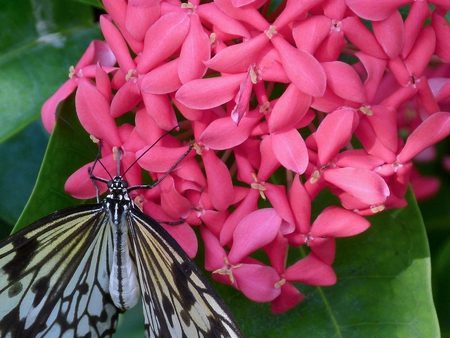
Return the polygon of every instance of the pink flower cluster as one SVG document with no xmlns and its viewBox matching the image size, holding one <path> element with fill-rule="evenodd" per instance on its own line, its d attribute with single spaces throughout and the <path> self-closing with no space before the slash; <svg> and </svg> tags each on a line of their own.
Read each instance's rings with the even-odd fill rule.
<svg viewBox="0 0 450 338">
<path fill-rule="evenodd" d="M 70 79 L 43 105 L 42 115 L 46 129 L 53 129 L 57 104 L 76 89 L 76 107 L 81 123 L 90 134 L 103 141 L 102 162 L 112 173 L 116 169 L 112 147 L 120 148 L 124 154 L 122 167 L 127 168 L 163 134 L 179 123 L 181 132 L 164 137 L 127 172 L 126 178 L 130 185 L 140 185 L 142 168 L 155 180 L 162 176 L 187 149 L 190 142 L 195 142 L 195 150 L 153 190 L 135 190 L 137 203 L 154 219 L 169 221 L 187 220 L 183 225 L 165 227 L 192 257 L 197 252 L 197 239 L 191 226 L 198 226 L 205 246 L 205 266 L 217 280 L 233 286 L 255 302 L 271 302 L 273 313 L 287 311 L 305 298 L 292 283 L 297 282 L 322 286 L 335 284 L 336 276 L 331 266 L 335 256 L 335 238 L 353 236 L 365 231 L 371 224 L 363 216 L 406 205 L 404 197 L 413 172 L 412 159 L 448 135 L 450 130 L 450 26 L 445 17 L 450 5 L 448 0 L 419 1 L 407 0 L 286 0 L 272 11 L 270 0 L 226 0 L 182 2 L 178 0 L 103 0 L 107 14 L 100 17 L 100 26 L 106 42 L 94 40 L 70 75 Z M 96 193 L 87 174 L 88 164 L 68 179 L 65 189 L 78 198 L 92 197 Z M 327 207 L 311 220 L 311 203 L 325 187 L 337 196 L 341 205 Z M 294 264 L 287 266 L 288 247 L 309 246 L 309 254 Z M 269 265 L 249 256 L 257 250 L 263 250 Z M 404 20 L 397 8 L 410 4 L 409 15 Z M 399 136 L 399 129 L 408 131 L 403 140 Z M 98 165 L 96 175 L 106 175 Z"/>
</svg>

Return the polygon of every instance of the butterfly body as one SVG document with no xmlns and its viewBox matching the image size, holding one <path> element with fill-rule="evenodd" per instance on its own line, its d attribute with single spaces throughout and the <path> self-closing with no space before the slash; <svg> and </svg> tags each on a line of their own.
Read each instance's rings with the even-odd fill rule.
<svg viewBox="0 0 450 338">
<path fill-rule="evenodd" d="M 107 183 L 111 192 L 102 203 L 76 206 L 56 212 L 34 223 L 0 243 L 0 337 L 110 337 L 115 332 L 119 313 L 135 305 L 141 293 L 145 321 L 144 325 L 146 337 L 243 337 L 228 309 L 199 270 L 177 243 L 157 222 L 140 211 L 131 201 L 126 183 L 121 176 L 117 176 Z"/>
</svg>

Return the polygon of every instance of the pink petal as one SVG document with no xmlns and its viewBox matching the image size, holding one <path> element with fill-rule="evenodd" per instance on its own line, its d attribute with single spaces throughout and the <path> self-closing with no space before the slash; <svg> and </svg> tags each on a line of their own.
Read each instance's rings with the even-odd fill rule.
<svg viewBox="0 0 450 338">
<path fill-rule="evenodd" d="M 293 180 L 291 188 L 289 191 L 289 199 L 294 218 L 296 223 L 297 231 L 301 234 L 307 234 L 310 230 L 311 204 L 309 196 L 301 183 L 298 175 L 296 175 Z"/>
<path fill-rule="evenodd" d="M 405 28 L 405 37 L 401 55 L 403 59 L 407 57 L 410 53 L 413 48 L 418 45 L 417 40 L 418 35 L 421 34 L 423 29 L 426 24 L 426 20 L 429 20 L 431 13 L 430 9 L 427 2 L 419 1 L 413 1 L 410 8 L 404 24 Z"/>
<path fill-rule="evenodd" d="M 362 52 L 358 52 L 354 55 L 359 58 L 367 73 L 366 79 L 364 82 L 364 86 L 367 102 L 373 102 L 378 90 L 385 71 L 387 62 L 388 61 L 373 57 Z"/>
<path fill-rule="evenodd" d="M 204 164 L 207 178 L 208 192 L 213 206 L 220 211 L 227 209 L 231 205 L 234 196 L 233 185 L 228 167 L 217 157 L 213 150 L 209 150 L 203 149 L 202 153 L 202 157 Z"/>
<path fill-rule="evenodd" d="M 189 16 L 182 12 L 172 12 L 164 15 L 153 24 L 147 31 L 144 42 L 144 49 L 140 57 L 140 60 L 137 66 L 137 70 L 139 74 L 144 74 L 146 73 L 174 53 L 182 44 L 189 30 L 190 22 Z"/>
<path fill-rule="evenodd" d="M 325 72 L 327 79 L 327 83 L 330 89 L 339 96 L 350 101 L 361 103 L 365 103 L 366 101 L 362 83 L 360 78 L 354 69 L 349 65 L 340 61 L 335 61 L 331 62 L 325 62 L 321 64 Z"/>
<path fill-rule="evenodd" d="M 177 219 L 184 219 L 190 214 L 192 207 L 191 203 L 176 190 L 173 178 L 169 175 L 160 183 L 161 187 L 161 205 L 165 212 L 171 217 Z"/>
<path fill-rule="evenodd" d="M 376 38 L 380 44 L 387 55 L 392 59 L 396 58 L 400 53 L 402 49 L 405 36 L 404 35 L 404 29 L 403 20 L 401 14 L 397 11 L 393 11 L 387 18 L 381 21 L 376 21 L 372 23 L 374 34 Z"/>
<path fill-rule="evenodd" d="M 255 63 L 264 47 L 269 44 L 269 41 L 264 33 L 260 33 L 260 34 L 242 43 L 232 45 L 222 50 L 211 59 L 205 62 L 205 65 L 214 70 L 224 73 L 233 73 L 231 74 L 246 72 L 249 66 Z"/>
<path fill-rule="evenodd" d="M 175 112 L 171 104 L 169 96 L 165 95 L 159 95 L 148 93 L 142 93 L 142 96 L 147 112 L 154 120 L 159 127 L 164 130 L 169 130 L 173 128 L 177 125 L 177 121 L 176 117 Z"/>
<path fill-rule="evenodd" d="M 339 167 L 354 167 L 371 170 L 384 164 L 385 161 L 375 156 L 369 154 L 363 149 L 355 149 L 353 150 L 348 150 L 338 154 L 336 158 L 335 164 Z"/>
<path fill-rule="evenodd" d="M 206 72 L 207 68 L 204 64 L 203 61 L 210 59 L 210 40 L 202 27 L 202 25 L 197 15 L 190 15 L 190 28 L 186 38 L 182 46 L 180 54 L 180 65 L 178 71 L 179 77 L 182 83 L 186 83 L 194 79 L 201 78 Z"/>
<path fill-rule="evenodd" d="M 73 79 L 69 79 L 60 87 L 58 89 L 51 97 L 46 100 L 42 107 L 41 111 L 42 121 L 45 128 L 50 134 L 54 127 L 56 121 L 56 117 L 55 113 L 60 102 L 64 100 L 74 91 L 77 86 L 77 82 Z"/>
<path fill-rule="evenodd" d="M 178 75 L 179 58 L 175 59 L 175 60 L 165 63 L 158 67 L 153 69 L 142 77 L 141 87 L 141 91 L 153 94 L 167 94 L 176 91 L 182 85 Z"/>
<path fill-rule="evenodd" d="M 280 166 L 280 162 L 277 159 L 274 153 L 274 149 L 272 145 L 272 137 L 266 137 L 261 141 L 260 146 L 260 156 L 261 154 L 259 169 L 258 174 L 258 178 L 263 181 L 267 180 Z"/>
<path fill-rule="evenodd" d="M 286 169 L 294 171 L 295 173 L 302 174 L 306 169 L 308 162 L 308 153 L 303 139 L 296 129 L 290 129 L 283 132 L 271 134 L 270 137 L 272 141 L 273 151 L 278 160 Z"/>
<path fill-rule="evenodd" d="M 94 85 L 87 81 L 82 81 L 79 85 L 75 98 L 75 103 L 79 119 L 85 130 L 99 139 L 107 142 L 112 146 L 120 146 L 122 142 L 119 136 L 115 121 L 109 113 L 110 108 L 108 103 L 102 94 L 98 91 Z"/>
<path fill-rule="evenodd" d="M 303 19 L 311 8 L 321 3 L 323 0 L 305 0 L 301 1 L 295 0 L 289 0 L 286 2 L 286 6 L 280 15 L 276 19 L 273 25 L 279 29 L 287 25 L 295 20 Z"/>
<path fill-rule="evenodd" d="M 293 27 L 292 31 L 295 43 L 297 48 L 305 51 L 313 55 L 318 47 L 322 42 L 330 33 L 331 21 L 328 17 L 319 15 L 315 15 L 307 18 L 304 20 L 295 21 Z"/>
<path fill-rule="evenodd" d="M 312 96 L 321 96 L 324 94 L 326 85 L 326 76 L 322 67 L 316 59 L 310 54 L 304 51 L 295 48 L 279 36 L 275 35 L 271 40 L 278 53 L 289 79 L 296 85 L 298 89 Z"/>
<path fill-rule="evenodd" d="M 134 53 L 137 54 L 141 53 L 143 48 L 143 42 L 137 40 L 130 34 L 126 28 L 126 20 L 127 6 L 127 2 L 123 0 L 103 0 L 102 3 L 105 8 L 106 12 L 110 15 L 115 24 L 118 28 L 129 46 Z"/>
<path fill-rule="evenodd" d="M 439 112 L 430 116 L 415 129 L 408 138 L 404 147 L 398 156 L 398 161 L 401 163 L 406 163 L 419 153 L 428 147 L 438 142 L 446 137 L 450 134 L 450 113 L 446 112 Z"/>
<path fill-rule="evenodd" d="M 155 145 L 149 152 L 147 146 L 141 150 L 136 152 L 136 158 L 139 158 L 139 165 L 150 172 L 159 173 L 165 173 L 184 155 L 188 148 L 187 146 L 172 148 L 174 147 L 164 147 L 159 145 Z M 185 163 L 185 161 L 181 161 L 175 170 L 181 169 Z M 187 156 L 195 156 L 192 152 Z"/>
<path fill-rule="evenodd" d="M 435 53 L 443 62 L 450 63 L 450 48 L 448 48 L 448 43 L 450 40 L 450 23 L 446 20 L 444 16 L 445 12 L 441 14 L 439 11 L 434 11 L 431 22 L 436 34 L 436 48 Z"/>
<path fill-rule="evenodd" d="M 326 264 L 332 265 L 334 261 L 336 253 L 336 243 L 335 238 L 331 237 L 324 238 L 320 237 L 315 237 L 310 240 L 309 246 L 313 254 L 319 259 Z"/>
<path fill-rule="evenodd" d="M 87 199 L 96 197 L 96 191 L 93 183 L 89 176 L 89 169 L 93 167 L 93 175 L 97 177 L 107 178 L 111 177 L 109 173 L 115 173 L 117 163 L 114 159 L 112 154 L 101 158 L 102 166 L 97 163 L 94 167 L 94 162 L 89 163 L 80 168 L 67 179 L 64 189 L 68 193 L 74 197 L 80 199 Z M 105 192 L 107 189 L 107 185 L 101 182 L 97 182 L 101 193 Z M 107 170 L 106 172 L 104 166 Z"/>
<path fill-rule="evenodd" d="M 344 33 L 346 37 L 362 51 L 372 56 L 383 59 L 387 59 L 387 56 L 382 48 L 371 31 L 361 22 L 361 19 L 355 16 L 349 16 L 342 20 L 341 25 L 341 29 Z"/>
<path fill-rule="evenodd" d="M 348 144 L 359 121 L 358 115 L 351 109 L 344 109 L 346 108 L 337 110 L 332 113 L 327 115 L 324 120 L 320 123 L 315 136 L 317 142 L 318 148 L 319 163 L 316 165 L 327 165 L 330 160 L 337 155 L 338 151 Z"/>
<path fill-rule="evenodd" d="M 156 0 L 154 5 L 138 6 L 133 4 L 129 1 L 127 5 L 126 16 L 125 22 L 127 30 L 135 39 L 139 41 L 143 41 L 146 33 L 150 26 L 159 18 L 161 13 L 160 8 L 160 4 Z"/>
<path fill-rule="evenodd" d="M 227 15 L 217 7 L 216 3 L 205 3 L 196 8 L 196 12 L 203 21 L 204 20 L 214 25 L 219 30 L 232 36 L 236 37 L 240 37 L 248 39 L 250 38 L 250 34 L 243 24 L 231 17 Z"/>
<path fill-rule="evenodd" d="M 175 96 L 178 101 L 190 108 L 197 109 L 210 109 L 221 105 L 233 99 L 237 92 L 240 84 L 245 78 L 246 74 L 237 74 L 225 76 L 193 80 L 183 85 L 177 92 Z"/>
<path fill-rule="evenodd" d="M 282 220 L 274 208 L 264 208 L 251 213 L 242 219 L 235 229 L 233 237 L 233 246 L 228 256 L 230 263 L 237 263 L 241 262 L 243 258 L 274 240 L 280 228 Z"/>
<path fill-rule="evenodd" d="M 435 50 L 436 44 L 436 37 L 434 31 L 434 29 L 430 26 L 423 28 L 418 37 L 414 46 L 409 54 L 404 61 L 405 65 L 410 73 L 417 77 L 421 76 L 428 65 Z"/>
<path fill-rule="evenodd" d="M 210 123 L 203 132 L 200 137 L 200 142 L 207 147 L 217 150 L 231 149 L 247 140 L 251 131 L 261 118 L 261 114 L 257 113 L 259 115 L 251 114 L 244 116 L 238 126 L 230 117 L 219 118 Z"/>
<path fill-rule="evenodd" d="M 382 0 L 378 1 L 368 0 L 346 0 L 346 3 L 349 8 L 359 16 L 365 19 L 369 20 L 378 21 L 386 19 L 389 15 L 399 7 L 403 6 L 410 3 L 410 0 Z"/>
<path fill-rule="evenodd" d="M 367 230 L 370 226 L 370 222 L 354 212 L 337 207 L 331 206 L 323 210 L 315 220 L 312 226 L 311 235 L 314 237 L 345 237 L 354 236 Z"/>
<path fill-rule="evenodd" d="M 235 229 L 237 225 L 242 219 L 257 209 L 257 202 L 259 198 L 259 192 L 254 189 L 249 189 L 248 193 L 239 205 L 230 215 L 224 224 L 222 230 L 220 234 L 220 241 L 221 245 L 229 245 L 232 240 Z"/>
<path fill-rule="evenodd" d="M 245 264 L 240 267 L 233 270 L 233 274 L 240 291 L 248 298 L 256 302 L 265 302 L 273 300 L 279 295 L 281 291 L 279 288 L 275 288 L 275 284 L 281 279 L 273 268 L 266 266 L 255 264 Z"/>
<path fill-rule="evenodd" d="M 265 185 L 267 189 L 265 192 L 266 197 L 271 203 L 273 207 L 276 211 L 283 221 L 281 225 L 279 230 L 281 234 L 286 235 L 293 232 L 295 229 L 294 219 L 288 201 L 285 186 L 279 185 L 274 185 L 267 182 Z"/>
<path fill-rule="evenodd" d="M 128 46 L 124 39 L 122 35 L 117 28 L 113 23 L 111 17 L 108 15 L 100 15 L 100 25 L 104 36 L 114 55 L 117 59 L 118 63 L 122 70 L 125 74 L 131 69 L 135 69 L 136 67 L 134 60 L 131 57 Z"/>
<path fill-rule="evenodd" d="M 365 203 L 372 205 L 382 204 L 390 194 L 389 188 L 383 179 L 378 175 L 371 171 L 357 168 L 337 168 L 333 169 L 324 170 L 322 174 L 325 180 L 355 197 Z"/>
<path fill-rule="evenodd" d="M 298 122 L 302 120 L 308 110 L 311 103 L 311 97 L 308 95 L 297 89 L 295 85 L 291 83 L 275 104 L 269 118 L 269 131 L 272 133 L 286 129 L 295 128 Z"/>
<path fill-rule="evenodd" d="M 251 6 L 247 6 L 244 8 L 235 8 L 229 0 L 215 0 L 214 2 L 217 7 L 226 14 L 232 18 L 244 22 L 260 31 L 264 31 L 269 25 L 265 18 L 261 15 L 255 7 Z"/>
<path fill-rule="evenodd" d="M 295 307 L 299 303 L 305 299 L 305 297 L 295 286 L 288 282 L 281 287 L 281 294 L 275 299 L 271 303 L 271 310 L 273 314 L 280 314 L 289 310 Z"/>
<path fill-rule="evenodd" d="M 225 267 L 225 262 L 224 257 L 226 257 L 226 252 L 220 244 L 218 240 L 209 230 L 204 227 L 200 227 L 200 230 L 203 241 L 205 244 L 205 269 L 209 271 L 214 271 Z"/>
<path fill-rule="evenodd" d="M 120 88 L 115 95 L 111 103 L 110 113 L 112 117 L 116 118 L 135 108 L 142 99 L 138 85 L 131 80 L 125 83 L 125 85 Z"/>
<path fill-rule="evenodd" d="M 337 278 L 333 270 L 329 265 L 324 263 L 313 255 L 314 254 L 309 254 L 308 256 L 294 264 L 286 269 L 285 274 L 285 278 L 289 281 L 295 281 L 311 285 L 322 286 L 327 286 L 335 284 L 337 280 Z"/>
</svg>

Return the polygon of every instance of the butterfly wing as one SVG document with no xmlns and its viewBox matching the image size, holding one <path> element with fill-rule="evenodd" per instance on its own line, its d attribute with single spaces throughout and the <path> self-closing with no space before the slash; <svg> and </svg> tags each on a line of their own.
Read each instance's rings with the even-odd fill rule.
<svg viewBox="0 0 450 338">
<path fill-rule="evenodd" d="M 131 240 L 142 293 L 146 335 L 148 337 L 243 337 L 243 336 L 231 314 L 224 303 L 198 268 L 173 238 L 154 220 L 136 209 L 132 209 L 129 214 L 128 219 L 130 226 Z"/>
<path fill-rule="evenodd" d="M 107 216 L 101 204 L 77 206 L 56 212 L 34 223 L 0 243 L 0 337 L 60 337 L 64 336 L 79 337 L 87 336 L 94 337 L 109 337 L 114 333 L 118 318 L 118 310 L 112 303 L 108 290 L 112 251 L 111 230 L 107 223 Z"/>
</svg>

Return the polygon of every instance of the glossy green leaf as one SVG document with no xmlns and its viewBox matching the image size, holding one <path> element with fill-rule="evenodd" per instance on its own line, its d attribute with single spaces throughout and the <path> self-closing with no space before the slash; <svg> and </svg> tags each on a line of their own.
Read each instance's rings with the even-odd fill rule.
<svg viewBox="0 0 450 338">
<path fill-rule="evenodd" d="M 77 200 L 64 192 L 64 185 L 68 177 L 76 170 L 85 164 L 95 160 L 97 150 L 90 141 L 88 136 L 79 123 L 75 113 L 73 100 L 69 100 L 64 103 L 57 119 L 57 124 L 51 136 L 37 181 L 32 194 L 23 212 L 14 228 L 14 232 L 41 218 L 54 211 L 77 204 L 86 203 L 86 201 Z"/>
<path fill-rule="evenodd" d="M 70 66 L 75 64 L 90 42 L 101 37 L 98 28 L 93 24 L 92 7 L 69 0 L 52 0 L 34 1 L 18 0 L 16 1 L 1 1 L 0 6 L 0 31 L 2 32 L 0 42 L 0 114 L 0 141 L 4 140 L 22 129 L 33 121 L 39 118 L 42 104 L 67 78 L 68 70 Z"/>
</svg>

